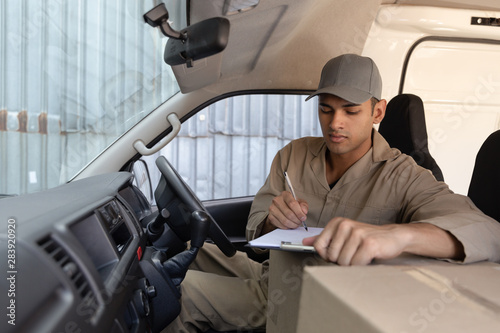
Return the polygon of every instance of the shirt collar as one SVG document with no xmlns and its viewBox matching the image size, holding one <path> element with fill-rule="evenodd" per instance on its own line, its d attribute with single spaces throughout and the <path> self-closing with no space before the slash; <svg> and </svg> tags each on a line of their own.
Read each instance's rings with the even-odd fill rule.
<svg viewBox="0 0 500 333">
<path fill-rule="evenodd" d="M 376 129 L 372 129 L 372 146 L 369 151 L 350 167 L 344 175 L 339 180 L 338 185 L 341 185 L 356 179 L 369 172 L 373 164 L 376 163 L 394 159 L 401 154 L 398 149 L 392 149 L 380 133 Z M 308 149 L 315 157 L 311 162 L 311 166 L 318 179 L 323 186 L 327 187 L 325 175 L 325 154 L 327 148 L 323 138 L 320 139 L 323 139 L 321 144 L 314 144 L 314 141 L 310 141 L 308 145 Z"/>
<path fill-rule="evenodd" d="M 372 148 L 368 151 L 372 153 L 372 162 L 379 162 L 393 159 L 402 154 L 396 150 L 391 148 L 387 142 L 383 137 L 376 129 L 372 129 Z M 326 145 L 323 138 L 322 144 L 318 145 L 314 143 L 315 142 L 310 140 L 308 150 L 315 156 L 325 156 Z"/>
<path fill-rule="evenodd" d="M 377 130 L 373 129 L 372 132 L 372 158 L 373 162 L 380 162 L 394 159 L 402 153 L 397 150 L 391 148 L 387 142 L 383 137 Z"/>
</svg>

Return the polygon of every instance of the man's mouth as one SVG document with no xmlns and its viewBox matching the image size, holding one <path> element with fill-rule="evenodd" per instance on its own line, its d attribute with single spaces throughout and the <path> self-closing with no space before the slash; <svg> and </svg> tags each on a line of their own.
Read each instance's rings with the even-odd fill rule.
<svg viewBox="0 0 500 333">
<path fill-rule="evenodd" d="M 329 135 L 331 141 L 335 143 L 340 143 L 346 140 L 347 140 L 347 136 L 339 134 L 335 134 L 331 133 Z"/>
</svg>

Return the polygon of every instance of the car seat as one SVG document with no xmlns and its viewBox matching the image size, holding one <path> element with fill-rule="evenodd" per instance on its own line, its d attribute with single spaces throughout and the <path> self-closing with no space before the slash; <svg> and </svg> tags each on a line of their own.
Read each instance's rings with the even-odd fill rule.
<svg viewBox="0 0 500 333">
<path fill-rule="evenodd" d="M 399 149 L 402 152 L 410 156 L 415 160 L 417 164 L 431 171 L 438 181 L 445 181 L 441 170 L 428 150 L 428 141 L 423 103 L 419 96 L 411 94 L 400 94 L 391 99 L 387 106 L 385 116 L 380 125 L 378 131 L 384 137 L 391 147 Z"/>
<path fill-rule="evenodd" d="M 488 137 L 482 145 L 476 157 L 475 164 L 468 192 L 468 195 L 478 208 L 488 215 L 500 222 L 500 130 L 497 130 Z"/>
</svg>

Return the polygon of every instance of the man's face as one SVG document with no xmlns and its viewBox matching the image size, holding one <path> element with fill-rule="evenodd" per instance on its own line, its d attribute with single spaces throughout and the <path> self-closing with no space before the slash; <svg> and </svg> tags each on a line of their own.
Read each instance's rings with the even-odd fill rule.
<svg viewBox="0 0 500 333">
<path fill-rule="evenodd" d="M 361 104 L 355 104 L 342 99 L 336 96 L 328 94 L 321 94 L 319 97 L 319 119 L 326 144 L 331 154 L 338 155 L 348 158 L 358 159 L 366 153 L 371 148 L 371 134 L 373 125 L 380 122 L 385 114 L 385 100 L 378 102 L 372 110 L 372 101 L 368 100 Z"/>
</svg>

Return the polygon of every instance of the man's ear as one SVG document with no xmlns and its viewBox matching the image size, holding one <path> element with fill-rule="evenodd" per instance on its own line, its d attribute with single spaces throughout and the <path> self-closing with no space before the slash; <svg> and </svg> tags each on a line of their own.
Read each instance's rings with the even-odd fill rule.
<svg viewBox="0 0 500 333">
<path fill-rule="evenodd" d="M 387 106 L 387 102 L 385 99 L 381 99 L 380 101 L 375 104 L 373 111 L 373 122 L 374 124 L 378 124 L 382 121 L 385 116 L 386 106 Z"/>
</svg>

